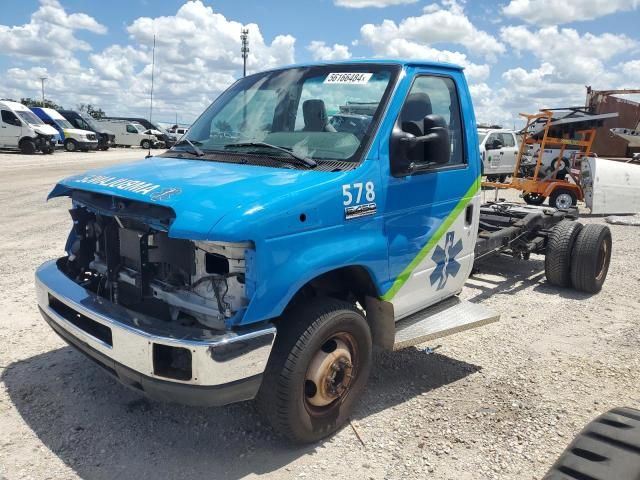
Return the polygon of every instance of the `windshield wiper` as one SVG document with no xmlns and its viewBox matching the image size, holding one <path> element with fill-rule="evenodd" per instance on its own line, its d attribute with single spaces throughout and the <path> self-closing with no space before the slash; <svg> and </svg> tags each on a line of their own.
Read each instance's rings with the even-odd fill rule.
<svg viewBox="0 0 640 480">
<path fill-rule="evenodd" d="M 196 155 L 199 157 L 201 157 L 205 155 L 205 153 L 193 143 L 188 139 L 182 139 L 174 145 L 171 149 L 172 151 L 177 146 L 187 144 L 192 147 L 193 151 L 185 150 L 176 150 L 178 151 L 182 151 L 187 153 L 191 153 Z"/>
<path fill-rule="evenodd" d="M 268 148 L 282 152 L 286 153 L 287 155 L 308 167 L 313 168 L 317 166 L 317 162 L 315 160 L 297 154 L 287 148 L 271 144 L 264 142 L 242 142 L 240 143 L 235 143 L 224 145 L 225 150 L 226 149 L 248 147 L 263 147 Z"/>
</svg>

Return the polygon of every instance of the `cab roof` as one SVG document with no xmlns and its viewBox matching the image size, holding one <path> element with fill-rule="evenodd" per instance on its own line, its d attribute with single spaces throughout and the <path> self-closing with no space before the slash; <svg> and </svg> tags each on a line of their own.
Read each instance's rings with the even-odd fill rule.
<svg viewBox="0 0 640 480">
<path fill-rule="evenodd" d="M 338 66 L 371 64 L 372 65 L 399 65 L 403 67 L 435 67 L 461 71 L 465 68 L 459 65 L 446 62 L 440 62 L 429 60 L 407 59 L 397 59 L 373 58 L 365 59 L 355 59 L 340 61 L 314 62 L 288 65 L 271 69 L 264 71 L 274 71 L 292 68 L 338 65 Z"/>
</svg>

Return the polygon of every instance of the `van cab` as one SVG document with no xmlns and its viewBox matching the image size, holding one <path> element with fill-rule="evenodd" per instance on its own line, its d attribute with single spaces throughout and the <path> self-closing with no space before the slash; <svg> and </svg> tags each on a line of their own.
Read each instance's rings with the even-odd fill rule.
<svg viewBox="0 0 640 480">
<path fill-rule="evenodd" d="M 51 108 L 34 107 L 30 109 L 45 123 L 52 126 L 60 133 L 62 142 L 66 151 L 85 151 L 97 149 L 98 143 L 96 134 L 92 131 L 77 129 L 57 111 Z"/>
<path fill-rule="evenodd" d="M 484 174 L 491 180 L 505 180 L 507 176 L 512 174 L 515 166 L 518 150 L 518 142 L 514 131 L 505 129 L 478 129 L 478 137 L 481 156 L 483 164 Z"/>
<path fill-rule="evenodd" d="M 54 152 L 56 137 L 58 133 L 55 129 L 47 125 L 29 110 L 29 108 L 17 102 L 9 101 L 0 101 L 0 148 L 20 150 L 23 154 L 32 154 L 38 151 L 49 154 Z"/>
<path fill-rule="evenodd" d="M 96 134 L 98 141 L 98 150 L 108 150 L 110 146 L 114 145 L 115 136 L 113 132 L 103 127 L 95 121 L 96 120 L 86 113 L 69 110 L 59 110 L 58 112 L 76 128 L 84 130 L 92 131 Z"/>
<path fill-rule="evenodd" d="M 145 149 L 161 147 L 163 144 L 156 135 L 162 133 L 158 131 L 155 135 L 156 131 L 147 129 L 139 123 L 125 120 L 102 119 L 97 122 L 114 132 L 115 136 L 115 144 L 128 147 L 133 146 L 139 146 Z"/>
</svg>

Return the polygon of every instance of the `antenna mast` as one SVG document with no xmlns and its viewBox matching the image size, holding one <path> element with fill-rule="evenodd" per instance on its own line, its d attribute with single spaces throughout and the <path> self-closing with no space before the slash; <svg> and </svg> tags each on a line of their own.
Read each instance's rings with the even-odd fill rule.
<svg viewBox="0 0 640 480">
<path fill-rule="evenodd" d="M 246 77 L 246 73 L 247 61 L 249 50 L 249 30 L 246 28 L 242 28 L 240 37 L 242 45 L 241 48 L 241 52 L 243 60 L 243 77 Z"/>
</svg>

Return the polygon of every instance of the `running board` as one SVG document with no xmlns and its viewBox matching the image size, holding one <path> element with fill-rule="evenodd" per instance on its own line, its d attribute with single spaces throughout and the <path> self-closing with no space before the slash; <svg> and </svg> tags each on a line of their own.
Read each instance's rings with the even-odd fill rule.
<svg viewBox="0 0 640 480">
<path fill-rule="evenodd" d="M 482 326 L 499 320 L 499 315 L 481 305 L 461 300 L 457 297 L 453 297 L 411 315 L 397 322 L 393 350 L 398 350 L 438 338 L 454 334 L 466 330 Z"/>
</svg>

